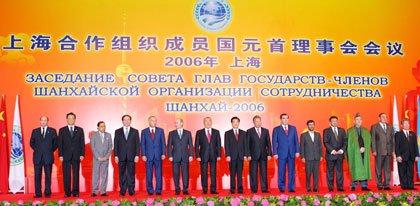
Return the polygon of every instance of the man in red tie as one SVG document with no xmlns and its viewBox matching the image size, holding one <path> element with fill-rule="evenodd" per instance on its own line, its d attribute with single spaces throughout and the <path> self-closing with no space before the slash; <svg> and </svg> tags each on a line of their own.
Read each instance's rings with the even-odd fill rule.
<svg viewBox="0 0 420 206">
<path fill-rule="evenodd" d="M 250 160 L 250 184 L 252 193 L 256 193 L 258 190 L 258 165 L 260 169 L 261 192 L 265 193 L 269 193 L 267 181 L 267 160 L 270 160 L 272 156 L 272 152 L 269 131 L 265 128 L 262 127 L 262 122 L 260 116 L 256 115 L 253 119 L 254 127 L 247 130 L 248 160 Z"/>
<path fill-rule="evenodd" d="M 157 195 L 161 195 L 162 191 L 162 160 L 164 160 L 166 155 L 166 144 L 165 140 L 164 131 L 162 128 L 156 127 L 157 121 L 156 116 L 151 116 L 148 118 L 149 122 L 149 127 L 142 130 L 141 135 L 141 146 L 142 158 L 146 163 L 146 184 L 147 190 L 149 195 L 153 195 L 154 191 Z M 156 185 L 155 190 L 153 187 L 153 168 L 155 169 Z"/>
<path fill-rule="evenodd" d="M 415 132 L 410 131 L 410 124 L 408 119 L 402 119 L 401 123 L 403 130 L 395 134 L 395 152 L 397 157 L 398 165 L 398 171 L 402 190 L 417 190 L 414 187 L 414 162 L 417 162 L 419 159 L 419 153 L 417 140 Z"/>
<path fill-rule="evenodd" d="M 246 138 L 246 132 L 240 129 L 239 130 L 240 119 L 236 116 L 231 119 L 232 129 L 225 132 L 224 144 L 226 159 L 229 163 L 230 175 L 230 194 L 234 194 L 236 191 L 236 175 L 237 177 L 237 189 L 238 193 L 243 193 L 242 177 L 243 165 L 243 161 L 246 160 L 247 151 Z"/>
<path fill-rule="evenodd" d="M 217 187 L 216 186 L 216 168 L 217 162 L 221 157 L 221 140 L 219 131 L 213 128 L 212 127 L 212 120 L 209 116 L 204 119 L 204 128 L 196 132 L 195 147 L 195 152 L 197 160 L 200 161 L 201 175 L 201 179 L 203 194 L 207 194 L 208 187 L 207 180 L 208 169 L 208 165 L 210 165 L 210 169 L 211 183 L 210 187 L 211 191 L 211 194 L 218 194 L 216 191 Z"/>
</svg>

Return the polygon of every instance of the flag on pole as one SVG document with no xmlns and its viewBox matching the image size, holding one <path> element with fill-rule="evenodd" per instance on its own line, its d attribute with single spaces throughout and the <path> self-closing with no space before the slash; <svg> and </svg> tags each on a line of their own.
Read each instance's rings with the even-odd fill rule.
<svg viewBox="0 0 420 206">
<path fill-rule="evenodd" d="M 9 173 L 9 160 L 7 130 L 7 123 L 6 116 L 5 99 L 3 94 L 2 97 L 0 109 L 0 166 L 0 192 L 3 194 L 7 194 L 9 191 L 9 185 L 8 181 Z"/>
<path fill-rule="evenodd" d="M 17 94 L 16 98 L 16 102 L 14 115 L 13 128 L 12 138 L 11 151 L 10 163 L 9 180 L 9 185 L 11 192 L 15 194 L 15 193 L 20 191 L 21 189 L 25 187 L 25 172 L 24 163 L 23 146 L 21 126 L 20 116 L 19 103 L 19 97 Z"/>
<path fill-rule="evenodd" d="M 395 133 L 399 131 L 400 129 L 398 116 L 398 112 L 397 105 L 396 96 L 394 95 L 393 113 L 393 126 Z M 396 156 L 394 154 L 393 161 L 393 185 L 396 186 L 400 185 L 400 183 L 398 171 L 398 165 L 396 160 Z"/>
</svg>

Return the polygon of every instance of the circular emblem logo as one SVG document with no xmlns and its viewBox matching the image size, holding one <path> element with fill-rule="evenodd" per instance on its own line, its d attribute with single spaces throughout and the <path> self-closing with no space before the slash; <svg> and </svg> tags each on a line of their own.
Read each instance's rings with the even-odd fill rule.
<svg viewBox="0 0 420 206">
<path fill-rule="evenodd" d="M 198 0 L 195 6 L 194 11 L 194 18 L 198 25 L 203 29 L 210 32 L 217 32 L 222 30 L 228 26 L 232 18 L 232 11 L 229 3 L 225 0 Z"/>
</svg>

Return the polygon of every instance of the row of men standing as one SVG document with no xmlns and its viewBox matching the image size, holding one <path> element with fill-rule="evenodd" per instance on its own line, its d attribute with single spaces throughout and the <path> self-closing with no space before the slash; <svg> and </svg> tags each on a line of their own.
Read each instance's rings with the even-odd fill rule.
<svg viewBox="0 0 420 206">
<path fill-rule="evenodd" d="M 268 192 L 267 177 L 267 161 L 273 157 L 278 160 L 278 186 L 281 193 L 285 191 L 286 164 L 288 168 L 288 191 L 295 192 L 295 160 L 301 152 L 306 169 L 307 189 L 311 192 L 310 183 L 312 175 L 314 180 L 313 191 L 318 191 L 319 164 L 323 156 L 323 151 L 320 134 L 314 130 L 315 122 L 311 120 L 307 123 L 309 131 L 302 133 L 300 145 L 297 136 L 296 128 L 288 124 L 288 114 L 281 114 L 282 125 L 273 129 L 273 151 L 272 153 L 269 131 L 263 127 L 259 115 L 253 118 L 254 126 L 246 131 L 239 129 L 240 119 L 236 117 L 231 118 L 232 129 L 225 132 L 225 151 L 231 174 L 231 193 L 243 193 L 242 174 L 244 160 L 250 160 L 250 179 L 251 191 L 255 193 L 258 189 L 258 166 L 262 192 Z M 380 123 L 373 125 L 370 134 L 368 130 L 361 126 L 361 117 L 358 113 L 355 118 L 355 126 L 349 129 L 347 135 L 344 129 L 337 127 L 338 117 L 330 117 L 331 127 L 324 130 L 324 144 L 326 151 L 328 186 L 331 192 L 334 188 L 334 170 L 336 171 L 337 191 L 343 191 L 343 159 L 346 151 L 352 176 L 352 190 L 357 186 L 358 180 L 364 190 L 368 190 L 366 181 L 371 178 L 369 157 L 371 141 L 376 164 L 376 180 L 380 189 L 389 189 L 391 153 L 396 150 L 403 189 L 413 189 L 413 165 L 418 159 L 418 151 L 415 134 L 409 131 L 408 121 L 403 120 L 402 125 L 404 129 L 402 135 L 414 138 L 401 138 L 398 132 L 394 138 L 392 127 L 386 123 L 386 114 L 380 114 Z M 188 194 L 188 180 L 189 164 L 193 159 L 194 150 L 191 132 L 183 129 L 183 119 L 176 119 L 176 129 L 169 133 L 167 149 L 163 129 L 156 127 L 156 116 L 149 117 L 149 127 L 141 131 L 141 142 L 138 130 L 131 127 L 131 116 L 125 114 L 122 118 L 123 126 L 115 131 L 114 146 L 115 161 L 118 163 L 120 180 L 120 195 L 124 196 L 127 191 L 130 195 L 134 195 L 135 165 L 139 160 L 141 150 L 142 158 L 146 163 L 146 181 L 148 194 L 162 194 L 162 163 L 168 150 L 168 158 L 173 164 L 173 172 L 176 194 L 180 193 L 179 179 L 182 168 L 183 193 Z M 83 128 L 75 126 L 76 115 L 70 112 L 67 116 L 68 125 L 60 129 L 58 137 L 55 130 L 47 126 L 48 117 L 41 117 L 41 127 L 33 130 L 31 140 L 31 146 L 34 150 L 34 157 L 36 197 L 42 197 L 40 180 L 43 167 L 46 175 L 45 197 L 50 197 L 51 173 L 54 149 L 59 148 L 59 158 L 63 163 L 63 178 L 66 197 L 79 195 L 79 171 L 80 161 L 84 159 L 85 148 Z M 213 128 L 211 118 L 207 116 L 204 120 L 204 128 L 197 131 L 195 145 L 196 158 L 200 162 L 203 193 L 206 194 L 208 189 L 207 176 L 210 167 L 211 182 L 210 189 L 211 193 L 216 194 L 216 166 L 221 157 L 221 140 L 219 131 Z M 101 176 L 101 195 L 107 196 L 106 192 L 108 164 L 112 149 L 112 136 L 105 131 L 105 123 L 101 121 L 97 125 L 99 130 L 91 135 L 91 146 L 93 154 L 92 189 L 94 197 L 98 194 L 99 176 Z M 153 174 L 155 168 L 156 188 L 152 186 Z M 71 191 L 71 170 L 73 170 L 73 188 Z M 382 169 L 385 177 L 382 182 Z M 377 130 L 380 125 L 382 130 Z"/>
</svg>

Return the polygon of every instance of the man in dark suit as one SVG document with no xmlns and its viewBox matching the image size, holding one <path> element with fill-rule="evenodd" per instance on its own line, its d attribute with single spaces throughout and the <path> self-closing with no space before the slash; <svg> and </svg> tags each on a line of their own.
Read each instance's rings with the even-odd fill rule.
<svg viewBox="0 0 420 206">
<path fill-rule="evenodd" d="M 299 147 L 298 137 L 296 127 L 288 124 L 289 117 L 285 112 L 279 116 L 283 124 L 273 129 L 273 148 L 274 158 L 278 160 L 278 185 L 280 192 L 285 192 L 286 170 L 286 163 L 288 170 L 288 192 L 295 192 L 295 158 L 299 157 L 300 152 Z"/>
<path fill-rule="evenodd" d="M 138 130 L 132 127 L 131 126 L 131 121 L 132 119 L 130 115 L 123 115 L 122 120 L 123 126 L 115 131 L 114 140 L 114 150 L 115 162 L 118 163 L 119 171 L 119 176 L 120 196 L 125 196 L 127 189 L 130 196 L 134 196 L 135 182 L 135 163 L 139 162 L 140 150 L 140 139 Z"/>
<path fill-rule="evenodd" d="M 42 197 L 41 186 L 42 172 L 42 168 L 44 168 L 45 178 L 45 189 L 44 194 L 48 199 L 51 195 L 51 181 L 52 165 L 54 162 L 54 152 L 57 148 L 57 133 L 55 129 L 48 126 L 48 117 L 42 116 L 40 120 L 41 127 L 33 130 L 30 141 L 30 146 L 34 151 L 33 156 L 33 160 L 35 176 L 35 194 L 34 198 L 38 198 Z"/>
<path fill-rule="evenodd" d="M 240 129 L 239 128 L 240 120 L 238 117 L 234 117 L 231 119 L 232 129 L 225 132 L 224 141 L 225 153 L 226 159 L 229 163 L 230 175 L 230 194 L 234 194 L 236 191 L 236 177 L 237 179 L 237 187 L 238 193 L 243 193 L 242 175 L 243 169 L 243 162 L 247 155 L 247 148 L 246 141 L 247 139 L 246 132 Z"/>
<path fill-rule="evenodd" d="M 266 129 L 261 127 L 262 124 L 260 116 L 256 115 L 253 118 L 254 127 L 247 130 L 247 134 L 248 156 L 248 160 L 250 160 L 250 184 L 252 193 L 256 193 L 258 190 L 258 166 L 260 169 L 260 175 L 261 189 L 263 193 L 269 193 L 267 181 L 267 160 L 270 160 L 272 156 L 272 152 L 269 131 Z"/>
<path fill-rule="evenodd" d="M 379 190 L 391 190 L 390 186 L 391 174 L 391 159 L 395 154 L 395 140 L 394 136 L 395 132 L 394 131 L 393 126 L 387 123 L 387 116 L 384 112 L 379 115 L 380 122 L 376 124 L 372 125 L 371 129 L 372 145 L 372 152 L 375 157 L 375 174 L 377 186 Z M 384 180 L 382 177 L 382 171 L 384 174 Z"/>
<path fill-rule="evenodd" d="M 417 137 L 415 133 L 410 130 L 410 124 L 408 119 L 402 119 L 401 123 L 403 130 L 396 133 L 395 136 L 395 152 L 397 157 L 399 178 L 400 178 L 401 188 L 404 190 L 417 190 L 414 186 L 414 163 L 419 160 L 419 152 L 418 148 Z"/>
<path fill-rule="evenodd" d="M 326 154 L 325 158 L 327 162 L 327 181 L 329 190 L 331 193 L 334 189 L 334 169 L 336 172 L 337 191 L 344 191 L 343 186 L 344 179 L 343 178 L 343 165 L 344 153 L 347 148 L 347 136 L 345 130 L 342 128 L 337 127 L 338 123 L 338 118 L 335 116 L 330 116 L 329 120 L 331 127 L 324 129 L 323 134 L 323 138 L 324 146 L 326 149 Z"/>
<path fill-rule="evenodd" d="M 148 119 L 149 123 L 149 127 L 142 130 L 141 135 L 141 148 L 142 158 L 146 163 L 146 181 L 147 191 L 149 195 L 153 195 L 156 190 L 156 195 L 161 195 L 162 191 L 162 160 L 164 160 L 166 155 L 166 144 L 165 140 L 164 131 L 162 128 L 156 127 L 157 122 L 157 118 L 154 116 L 150 116 Z M 156 185 L 156 189 L 154 192 L 153 183 L 153 167 L 155 170 Z"/>
<path fill-rule="evenodd" d="M 70 197 L 71 193 L 75 197 L 79 197 L 79 181 L 80 161 L 84 160 L 85 152 L 85 146 L 84 133 L 83 129 L 75 125 L 76 115 L 71 112 L 66 115 L 68 125 L 60 129 L 59 132 L 58 142 L 59 156 L 60 161 L 62 161 L 63 173 L 64 188 L 65 192 L 65 197 Z M 73 190 L 71 190 L 71 171 L 73 171 Z"/>
<path fill-rule="evenodd" d="M 305 163 L 306 181 L 306 187 L 308 192 L 311 192 L 311 176 L 313 176 L 313 191 L 318 193 L 319 169 L 319 165 L 323 158 L 323 146 L 320 133 L 315 131 L 314 132 L 315 126 L 315 122 L 312 120 L 307 121 L 308 131 L 301 134 L 300 145 L 301 158 L 303 163 Z"/>
<path fill-rule="evenodd" d="M 180 174 L 180 168 L 182 169 L 183 195 L 189 195 L 188 191 L 189 179 L 189 164 L 193 159 L 194 151 L 191 132 L 187 130 L 183 129 L 183 119 L 178 118 L 175 122 L 176 130 L 174 130 L 169 133 L 168 146 L 168 156 L 169 160 L 173 163 L 173 176 L 175 187 L 175 191 L 176 195 L 180 194 L 179 178 Z"/>
<path fill-rule="evenodd" d="M 213 128 L 212 127 L 212 120 L 210 117 L 204 118 L 204 126 L 206 127 L 196 132 L 195 147 L 195 151 L 197 160 L 200 161 L 201 175 L 201 181 L 203 192 L 203 194 L 207 194 L 208 186 L 208 181 L 207 177 L 208 171 L 208 165 L 210 165 L 211 186 L 210 186 L 211 194 L 218 194 L 216 185 L 216 167 L 217 163 L 221 158 L 221 139 L 219 131 Z"/>
</svg>

